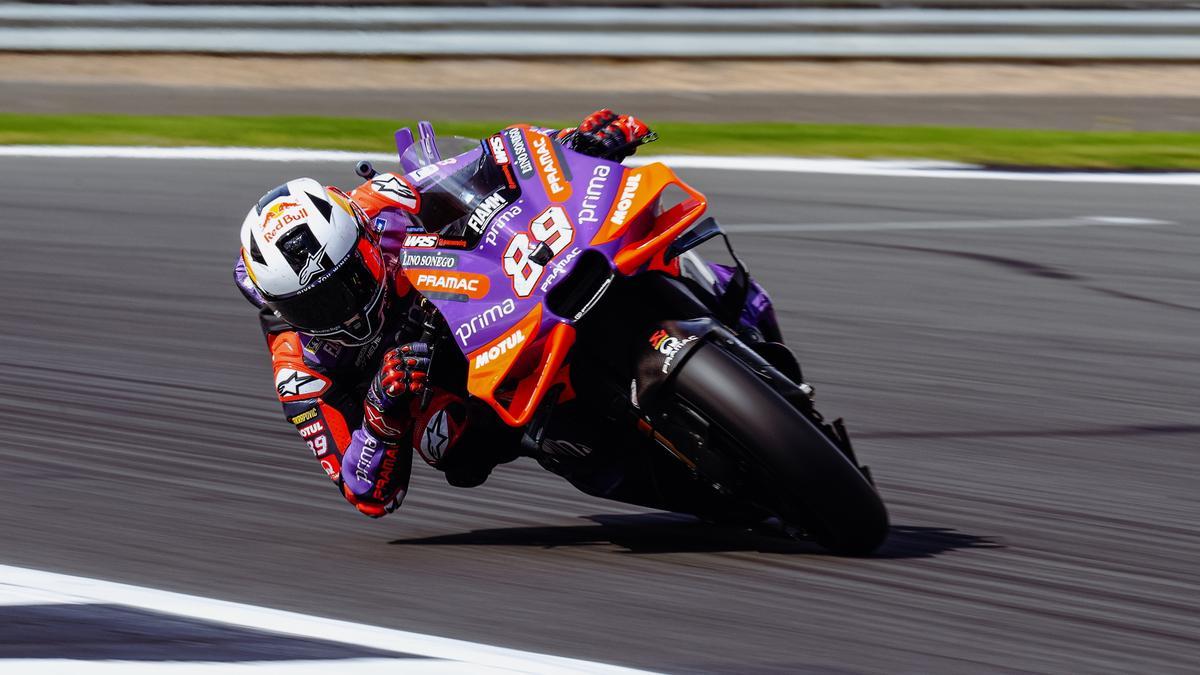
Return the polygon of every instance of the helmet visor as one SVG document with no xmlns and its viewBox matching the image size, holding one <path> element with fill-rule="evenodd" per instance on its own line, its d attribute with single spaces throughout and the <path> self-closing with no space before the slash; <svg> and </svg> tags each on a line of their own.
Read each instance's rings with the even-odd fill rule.
<svg viewBox="0 0 1200 675">
<path fill-rule="evenodd" d="M 380 299 L 383 291 L 383 282 L 364 261 L 357 247 L 322 279 L 295 293 L 280 297 L 265 297 L 266 304 L 285 321 L 296 328 L 307 333 L 318 334 L 335 331 L 364 317 Z"/>
</svg>

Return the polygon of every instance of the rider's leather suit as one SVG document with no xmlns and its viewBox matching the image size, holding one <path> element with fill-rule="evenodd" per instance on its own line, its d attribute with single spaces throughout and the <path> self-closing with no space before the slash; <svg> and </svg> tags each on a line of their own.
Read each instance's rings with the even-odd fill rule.
<svg viewBox="0 0 1200 675">
<path fill-rule="evenodd" d="M 494 416 L 469 414 L 468 408 L 476 404 L 435 388 L 432 403 L 423 410 L 414 404 L 407 419 L 390 416 L 386 422 L 412 443 L 387 441 L 372 432 L 364 420 L 364 397 L 385 353 L 395 347 L 419 339 L 424 315 L 416 306 L 417 295 L 401 272 L 397 260 L 400 252 L 384 238 L 384 255 L 389 264 L 386 321 L 377 338 L 362 347 L 348 347 L 297 332 L 274 316 L 250 281 L 240 255 L 234 269 L 235 280 L 243 295 L 260 310 L 260 321 L 272 359 L 276 391 L 286 416 L 345 498 L 362 513 L 377 518 L 398 508 L 407 491 L 414 451 L 443 472 L 452 486 L 471 487 L 482 483 L 495 465 L 517 458 L 520 433 L 499 423 L 479 422 Z M 591 494 L 654 507 L 696 511 L 685 500 L 666 500 L 657 494 L 664 480 L 661 474 L 675 469 L 639 452 L 602 465 L 537 456 L 543 466 L 565 477 L 582 490 Z M 682 272 L 719 293 L 728 281 L 728 268 L 691 259 Z M 763 325 L 778 333 L 769 300 L 756 284 L 742 322 Z M 583 442 L 577 437 L 558 445 L 569 456 L 595 442 L 596 434 L 584 432 Z M 378 201 L 355 199 L 371 220 L 381 211 Z"/>
</svg>

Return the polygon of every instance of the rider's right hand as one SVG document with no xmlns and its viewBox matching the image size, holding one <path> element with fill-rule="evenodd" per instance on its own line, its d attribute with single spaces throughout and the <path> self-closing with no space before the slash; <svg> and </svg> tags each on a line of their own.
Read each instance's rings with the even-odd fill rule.
<svg viewBox="0 0 1200 675">
<path fill-rule="evenodd" d="M 615 113 L 607 108 L 597 111 L 585 119 L 570 135 L 568 142 L 573 149 L 582 153 L 614 161 L 620 161 L 633 154 L 637 147 L 656 138 L 654 132 L 645 124 L 633 116 Z"/>
<path fill-rule="evenodd" d="M 413 399 L 426 391 L 431 352 L 427 344 L 420 342 L 412 342 L 393 349 L 386 353 L 379 369 L 369 387 L 365 403 L 365 423 L 372 432 L 384 439 L 396 439 L 405 435 L 406 431 L 393 421 L 397 418 L 405 419 L 409 417 L 407 408 Z"/>
</svg>

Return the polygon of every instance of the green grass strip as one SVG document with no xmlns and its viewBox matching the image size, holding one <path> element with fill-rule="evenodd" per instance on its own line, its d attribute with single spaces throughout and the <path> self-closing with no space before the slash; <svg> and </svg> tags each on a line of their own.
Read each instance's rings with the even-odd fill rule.
<svg viewBox="0 0 1200 675">
<path fill-rule="evenodd" d="M 880 126 L 778 123 L 739 123 L 721 124 L 665 122 L 654 125 L 662 140 L 646 147 L 642 154 L 731 154 L 867 158 L 920 158 L 950 160 L 992 165 L 1014 165 L 1108 169 L 1200 169 L 1200 133 L 1182 132 L 1018 130 L 920 126 Z M 38 144 L 295 147 L 389 152 L 392 148 L 392 133 L 397 127 L 414 125 L 413 120 L 394 120 L 312 117 L 208 116 L 45 115 L 0 114 L 0 144 Z M 481 137 L 506 125 L 505 121 L 435 123 L 439 133 Z"/>
</svg>

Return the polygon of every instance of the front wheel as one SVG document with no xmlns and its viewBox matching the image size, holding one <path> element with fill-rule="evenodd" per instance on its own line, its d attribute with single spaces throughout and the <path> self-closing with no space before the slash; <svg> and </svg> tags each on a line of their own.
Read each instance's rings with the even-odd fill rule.
<svg viewBox="0 0 1200 675">
<path fill-rule="evenodd" d="M 697 347 L 675 373 L 674 393 L 716 428 L 717 433 L 710 435 L 710 442 L 720 444 L 722 451 L 739 454 L 743 464 L 749 466 L 748 484 L 759 494 L 746 496 L 776 512 L 784 522 L 804 527 L 821 546 L 844 555 L 867 555 L 885 540 L 890 523 L 882 500 L 865 476 L 819 428 L 734 356 L 712 343 Z"/>
</svg>

